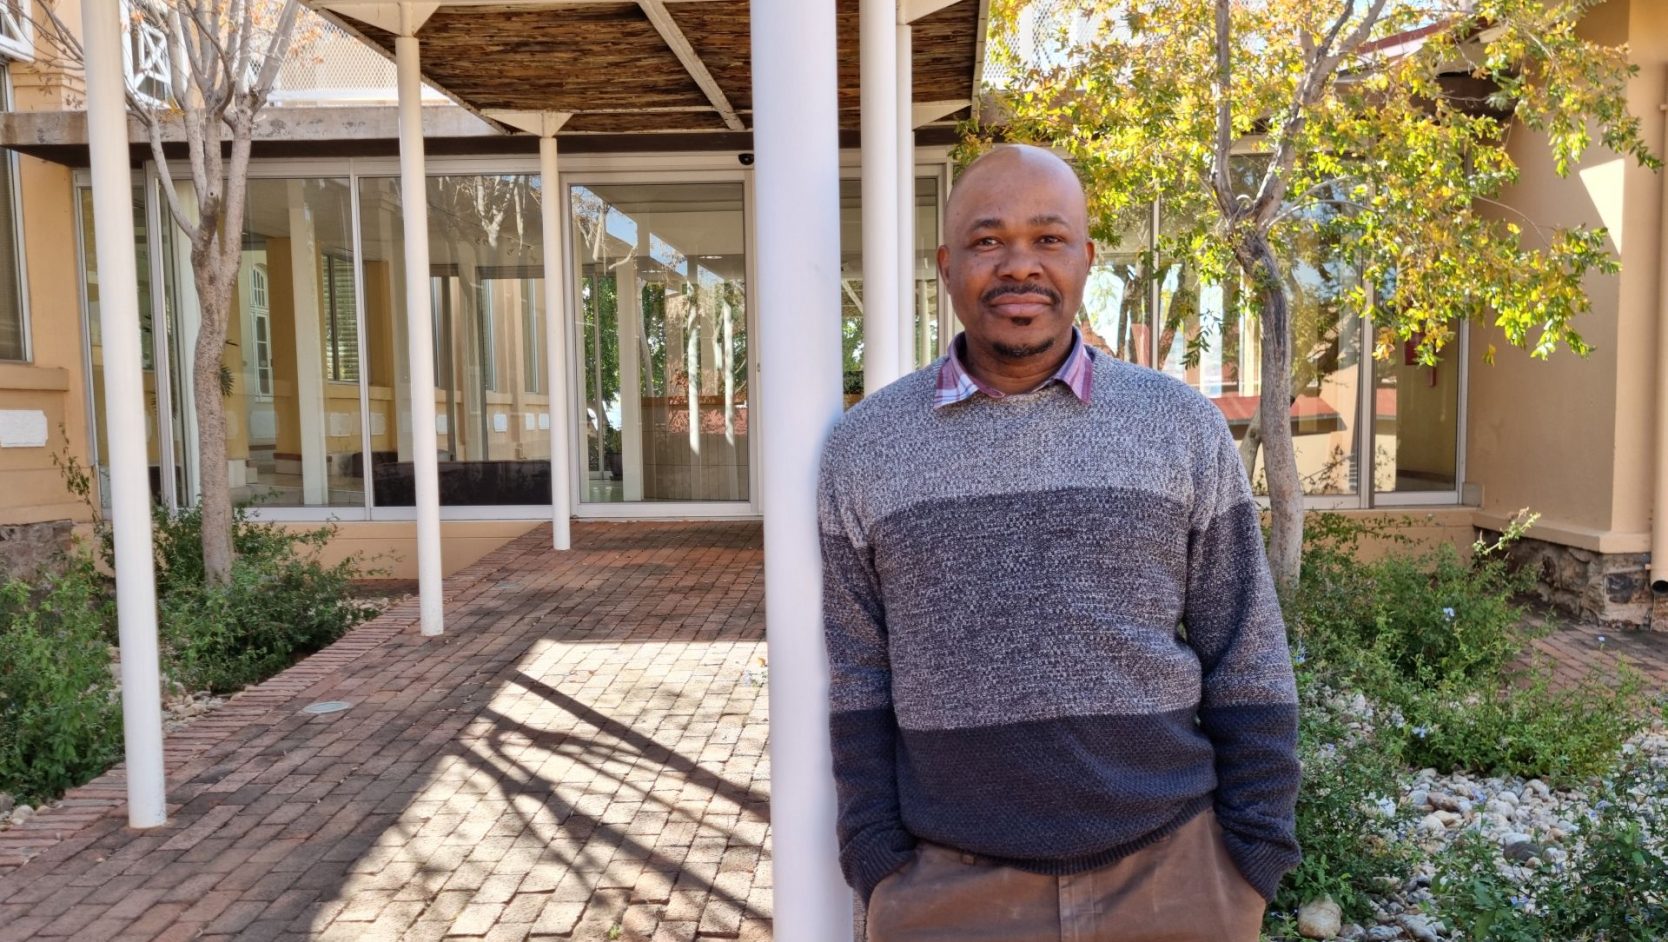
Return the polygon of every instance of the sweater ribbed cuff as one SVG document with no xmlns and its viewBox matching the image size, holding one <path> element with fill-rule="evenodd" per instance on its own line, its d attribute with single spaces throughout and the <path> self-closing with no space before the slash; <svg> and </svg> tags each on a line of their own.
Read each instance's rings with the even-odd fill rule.
<svg viewBox="0 0 1668 942">
<path fill-rule="evenodd" d="M 875 887 L 887 876 L 901 868 L 912 859 L 917 840 L 906 831 L 898 829 L 873 833 L 846 849 L 846 875 L 854 890 L 867 906 Z"/>
<path fill-rule="evenodd" d="M 1267 901 L 1272 901 L 1281 879 L 1301 861 L 1301 853 L 1294 848 L 1275 843 L 1247 840 L 1225 829 L 1224 840 L 1230 855 L 1242 876 Z"/>
</svg>

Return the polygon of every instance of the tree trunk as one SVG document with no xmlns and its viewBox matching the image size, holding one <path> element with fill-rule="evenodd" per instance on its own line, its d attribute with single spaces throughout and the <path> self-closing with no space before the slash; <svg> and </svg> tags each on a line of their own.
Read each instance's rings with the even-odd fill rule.
<svg viewBox="0 0 1668 942">
<path fill-rule="evenodd" d="M 201 309 L 201 320 L 194 352 L 193 388 L 198 427 L 201 498 L 201 537 L 205 583 L 212 585 L 223 584 L 229 580 L 233 556 L 232 535 L 232 510 L 228 477 L 225 402 L 220 380 L 234 272 L 227 278 L 215 269 L 224 262 L 211 251 L 192 251 L 193 274 Z"/>
<path fill-rule="evenodd" d="M 1252 415 L 1240 444 L 1240 455 L 1248 480 L 1254 484 L 1256 473 L 1256 466 L 1262 442 L 1262 413 L 1260 408 Z"/>
<path fill-rule="evenodd" d="M 1268 555 L 1271 572 L 1283 599 L 1296 588 L 1301 572 L 1301 552 L 1303 537 L 1303 496 L 1290 425 L 1292 356 L 1289 300 L 1278 260 L 1263 234 L 1253 233 L 1235 248 L 1237 259 L 1262 296 L 1262 385 L 1259 407 L 1260 431 L 1271 514 L 1271 533 Z"/>
</svg>

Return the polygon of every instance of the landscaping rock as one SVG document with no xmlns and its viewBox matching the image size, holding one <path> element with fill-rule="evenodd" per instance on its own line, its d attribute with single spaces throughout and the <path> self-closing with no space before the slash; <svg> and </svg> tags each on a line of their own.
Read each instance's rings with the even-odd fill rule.
<svg viewBox="0 0 1668 942">
<path fill-rule="evenodd" d="M 29 805 L 25 804 L 16 806 L 11 812 L 11 822 L 14 826 L 23 824 L 34 816 L 35 812 L 34 808 Z"/>
<path fill-rule="evenodd" d="M 0 816 L 3 816 L 10 812 L 15 806 L 15 800 L 11 794 L 4 792 L 0 792 Z"/>
<path fill-rule="evenodd" d="M 1425 816 L 1419 823 L 1419 830 L 1434 835 L 1442 835 L 1446 830 L 1447 824 L 1440 816 L 1441 812 L 1434 812 Z"/>
<path fill-rule="evenodd" d="M 1378 925 L 1367 930 L 1364 936 L 1365 942 L 1390 942 L 1403 938 L 1403 931 L 1401 927 L 1396 925 Z"/>
<path fill-rule="evenodd" d="M 1413 938 L 1419 942 L 1441 942 L 1440 923 L 1426 916 L 1418 914 L 1404 914 L 1398 921 L 1402 928 Z"/>
<path fill-rule="evenodd" d="M 1304 938 L 1326 940 L 1333 939 L 1339 935 L 1341 928 L 1341 908 L 1328 897 L 1304 905 L 1299 911 L 1297 921 L 1298 931 Z"/>
<path fill-rule="evenodd" d="M 1532 859 L 1545 857 L 1546 847 L 1529 840 L 1519 840 L 1506 845 L 1503 851 L 1503 855 L 1506 859 L 1515 863 L 1526 863 Z"/>
</svg>

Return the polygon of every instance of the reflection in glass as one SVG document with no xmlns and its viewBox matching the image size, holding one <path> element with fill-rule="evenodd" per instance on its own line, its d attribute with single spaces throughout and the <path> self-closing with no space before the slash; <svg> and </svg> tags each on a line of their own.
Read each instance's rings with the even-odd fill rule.
<svg viewBox="0 0 1668 942">
<path fill-rule="evenodd" d="M 842 362 L 843 389 L 847 406 L 861 399 L 863 392 L 863 307 L 861 185 L 858 180 L 842 180 L 840 185 L 842 262 L 841 272 Z M 916 179 L 914 278 L 915 363 L 918 368 L 932 362 L 939 354 L 939 288 L 936 259 L 936 250 L 940 240 L 938 228 L 938 180 L 930 176 Z"/>
<path fill-rule="evenodd" d="M 1419 366 L 1413 352 L 1419 341 L 1410 340 L 1395 347 L 1390 360 L 1373 363 L 1376 375 L 1374 441 L 1375 459 L 1374 469 L 1375 489 L 1379 492 L 1451 492 L 1456 488 L 1457 428 L 1460 359 L 1457 348 L 1451 348 L 1437 366 Z"/>
<path fill-rule="evenodd" d="M 575 186 L 571 192 L 584 393 L 577 411 L 586 433 L 583 500 L 595 502 L 678 501 L 746 501 L 750 497 L 748 368 L 743 193 L 740 183 Z"/>
<path fill-rule="evenodd" d="M 346 179 L 257 179 L 249 182 L 243 253 L 228 331 L 226 363 L 235 367 L 226 401 L 230 479 L 234 499 L 272 506 L 362 505 L 364 498 L 365 456 L 360 388 L 358 318 L 352 249 L 350 190 Z"/>
<path fill-rule="evenodd" d="M 1362 355 L 1360 317 L 1346 308 L 1349 295 L 1360 283 L 1356 272 L 1332 242 L 1317 235 L 1320 220 L 1307 220 L 1285 262 L 1293 335 L 1292 390 L 1295 398 L 1290 411 L 1295 450 L 1305 495 L 1345 495 L 1358 493 L 1359 461 L 1356 437 Z M 1193 260 L 1172 261 L 1160 274 L 1161 329 L 1158 338 L 1157 367 L 1209 396 L 1226 417 L 1252 473 L 1253 490 L 1263 495 L 1267 490 L 1261 450 L 1260 396 L 1261 392 L 1260 322 L 1255 315 L 1260 301 L 1241 280 L 1222 285 L 1201 278 Z"/>
<path fill-rule="evenodd" d="M 427 182 L 430 294 L 429 337 L 435 356 L 435 428 L 440 462 L 441 505 L 533 505 L 551 502 L 549 466 L 551 423 L 544 371 L 543 251 L 540 180 L 534 174 L 432 176 Z M 374 502 L 379 506 L 410 506 L 415 502 L 410 396 L 424 394 L 410 389 L 404 292 L 404 241 L 401 227 L 400 184 L 396 178 L 368 178 L 360 181 L 364 295 L 362 326 L 366 352 Z"/>
<path fill-rule="evenodd" d="M 1151 367 L 1153 344 L 1148 307 L 1149 291 L 1142 255 L 1147 248 L 1149 224 L 1126 231 L 1114 244 L 1098 244 L 1095 261 L 1087 280 L 1077 326 L 1088 342 L 1120 359 Z"/>
<path fill-rule="evenodd" d="M 151 297 L 150 245 L 145 220 L 144 191 L 137 185 L 133 192 L 133 219 L 135 238 L 141 349 L 145 398 L 146 434 L 150 489 L 154 500 L 162 501 L 164 493 L 162 483 L 163 468 L 161 440 L 159 436 L 158 377 L 154 358 L 155 336 Z M 84 187 L 77 190 L 83 250 L 82 266 L 85 277 L 86 318 L 91 368 L 92 400 L 90 404 L 94 426 L 99 492 L 107 508 L 109 492 L 108 438 L 104 411 L 104 361 L 100 301 L 101 295 L 95 247 L 95 221 L 91 189 Z"/>
</svg>

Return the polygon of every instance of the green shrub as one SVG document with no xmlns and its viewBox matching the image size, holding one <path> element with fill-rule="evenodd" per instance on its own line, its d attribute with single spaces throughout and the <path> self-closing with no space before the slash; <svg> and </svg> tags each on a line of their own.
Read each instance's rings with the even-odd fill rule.
<svg viewBox="0 0 1668 942">
<path fill-rule="evenodd" d="M 1550 669 L 1540 663 L 1525 667 L 1531 640 L 1524 609 L 1515 599 L 1528 585 L 1528 574 L 1510 572 L 1502 551 L 1529 526 L 1518 522 L 1496 543 L 1478 542 L 1468 563 L 1448 544 L 1428 552 L 1393 554 L 1372 562 L 1357 561 L 1363 536 L 1398 540 L 1393 530 L 1323 513 L 1308 527 L 1303 580 L 1294 599 L 1294 634 L 1313 665 L 1332 685 L 1362 690 L 1371 701 L 1401 719 L 1381 732 L 1416 767 L 1538 777 L 1567 785 L 1606 770 L 1622 743 L 1645 724 L 1643 685 L 1626 673 L 1614 688 L 1594 678 L 1571 690 L 1553 690 Z"/>
<path fill-rule="evenodd" d="M 336 532 L 331 525 L 300 533 L 249 520 L 241 508 L 235 516 L 233 542 L 236 554 L 230 579 L 224 585 L 204 585 L 200 538 L 201 514 L 195 509 L 172 516 L 158 514 L 155 524 L 161 629 L 170 676 L 189 689 L 226 692 L 260 681 L 290 665 L 301 656 L 321 648 L 376 613 L 375 607 L 353 598 L 351 581 L 360 574 L 357 560 L 349 559 L 328 567 L 319 562 L 319 552 Z"/>
<path fill-rule="evenodd" d="M 1370 895 L 1405 877 L 1412 865 L 1414 850 L 1394 839 L 1396 778 L 1403 767 L 1392 739 L 1350 725 L 1350 718 L 1335 704 L 1349 698 L 1330 687 L 1320 671 L 1299 662 L 1297 669 L 1300 703 L 1299 754 L 1303 769 L 1303 785 L 1298 797 L 1296 828 L 1303 855 L 1300 865 L 1284 879 L 1269 914 L 1293 911 L 1312 900 L 1328 896 L 1340 905 L 1346 920 L 1363 920 L 1373 911 Z"/>
<path fill-rule="evenodd" d="M 48 799 L 104 770 L 120 754 L 121 715 L 107 639 L 114 617 L 107 588 L 90 557 L 75 556 L 57 573 L 47 574 L 38 589 L 14 580 L 0 586 L 0 788 L 27 802 Z"/>
<path fill-rule="evenodd" d="M 1571 942 L 1654 942 L 1668 936 L 1668 815 L 1659 803 L 1668 790 L 1668 773 L 1661 767 L 1638 761 L 1623 767 L 1614 779 L 1606 783 L 1588 816 L 1577 820 L 1569 864 L 1534 863 L 1521 883 L 1512 880 L 1503 869 L 1499 848 L 1475 833 L 1462 836 L 1440 862 L 1433 888 L 1444 920 L 1465 942 L 1540 942 L 1551 938 Z"/>
<path fill-rule="evenodd" d="M 1408 718 L 1404 753 L 1414 766 L 1541 778 L 1556 787 L 1570 787 L 1611 769 L 1621 745 L 1644 725 L 1643 710 L 1646 701 L 1639 673 L 1623 667 L 1620 681 L 1613 687 L 1589 678 L 1576 688 L 1554 689 L 1549 666 L 1538 665 L 1507 683 L 1448 682 L 1429 689 L 1406 683 L 1390 695 Z"/>
</svg>

